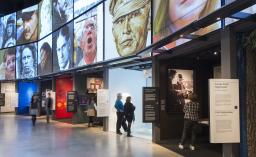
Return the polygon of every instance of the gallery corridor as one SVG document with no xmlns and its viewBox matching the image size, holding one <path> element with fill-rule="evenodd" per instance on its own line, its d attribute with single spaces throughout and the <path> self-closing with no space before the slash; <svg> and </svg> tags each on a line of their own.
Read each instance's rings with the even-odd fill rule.
<svg viewBox="0 0 256 157">
<path fill-rule="evenodd" d="M 124 135 L 117 135 L 113 133 L 104 132 L 97 128 L 88 128 L 83 125 L 75 125 L 53 121 L 48 126 L 44 119 L 40 118 L 35 127 L 32 126 L 30 117 L 24 117 L 12 115 L 0 115 L 0 157 L 51 157 L 91 157 L 89 156 L 98 157 L 178 157 L 180 156 L 158 145 L 154 144 L 150 141 L 137 138 L 128 138 Z"/>
</svg>

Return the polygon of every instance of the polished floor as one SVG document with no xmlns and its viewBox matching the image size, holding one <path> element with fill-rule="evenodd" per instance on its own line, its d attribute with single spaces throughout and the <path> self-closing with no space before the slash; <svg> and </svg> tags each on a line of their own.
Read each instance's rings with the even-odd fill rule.
<svg viewBox="0 0 256 157">
<path fill-rule="evenodd" d="M 88 128 L 84 125 L 75 125 L 53 121 L 49 124 L 46 124 L 45 119 L 40 118 L 34 128 L 31 124 L 30 117 L 24 117 L 12 115 L 0 115 L 0 157 L 182 157 L 158 145 L 152 143 L 151 141 L 133 137 L 128 139 L 125 135 L 118 135 L 108 132 L 104 132 L 99 128 Z"/>
</svg>

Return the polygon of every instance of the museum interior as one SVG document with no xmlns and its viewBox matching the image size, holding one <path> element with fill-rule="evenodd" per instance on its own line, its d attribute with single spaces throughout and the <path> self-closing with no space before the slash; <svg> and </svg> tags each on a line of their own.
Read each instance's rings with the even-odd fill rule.
<svg viewBox="0 0 256 157">
<path fill-rule="evenodd" d="M 27 157 L 60 156 L 75 156 L 138 157 L 142 156 L 157 157 L 256 157 L 256 83 L 256 0 L 90 0 L 1 0 L 0 5 L 0 138 L 0 156 L 17 157 L 21 155 Z"/>
</svg>

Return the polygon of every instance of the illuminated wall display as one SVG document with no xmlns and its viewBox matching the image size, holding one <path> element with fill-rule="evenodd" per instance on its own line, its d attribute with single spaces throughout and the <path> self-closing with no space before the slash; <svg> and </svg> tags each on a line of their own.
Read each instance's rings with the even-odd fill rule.
<svg viewBox="0 0 256 157">
<path fill-rule="evenodd" d="M 72 113 L 68 113 L 67 110 L 67 93 L 68 91 L 72 91 L 73 87 L 73 80 L 70 78 L 60 78 L 56 79 L 56 110 L 55 114 L 56 118 L 60 119 L 61 118 L 70 118 L 72 117 Z"/>
<path fill-rule="evenodd" d="M 32 78 L 37 76 L 37 43 L 32 43 L 30 44 L 19 46 L 16 48 L 16 78 L 24 79 L 27 78 Z"/>
<path fill-rule="evenodd" d="M 98 3 L 101 1 L 104 1 L 102 0 L 74 0 L 74 17 L 76 17 L 85 12 L 96 5 Z"/>
<path fill-rule="evenodd" d="M 60 27 L 73 19 L 73 0 L 52 0 L 53 18 L 52 16 L 53 20 L 52 25 L 54 31 Z"/>
<path fill-rule="evenodd" d="M 13 14 L 10 14 L 0 18 L 0 48 L 4 48 L 11 47 L 16 45 L 16 13 L 11 13 Z"/>
<path fill-rule="evenodd" d="M 154 17 L 153 32 L 153 42 L 156 42 L 161 39 L 175 32 L 180 29 L 196 20 L 197 20 L 207 15 L 217 9 L 221 6 L 219 0 L 193 0 L 182 2 L 184 1 L 176 0 L 161 0 L 157 1 L 153 1 L 154 11 L 155 11 L 153 17 Z M 218 23 L 215 24 L 197 32 L 195 33 L 198 34 L 205 34 L 205 32 L 210 32 L 219 28 L 220 27 Z M 184 39 L 186 40 L 181 40 L 172 43 L 166 46 L 167 49 L 174 47 L 183 43 L 189 40 Z"/>
<path fill-rule="evenodd" d="M 42 75 L 51 73 L 52 71 L 52 35 L 49 36 L 38 42 L 38 71 L 38 75 Z"/>
<path fill-rule="evenodd" d="M 72 22 L 62 27 L 57 31 L 53 34 L 53 71 L 56 72 L 60 71 L 67 70 L 73 67 L 73 58 L 72 60 L 73 52 L 73 24 Z"/>
<path fill-rule="evenodd" d="M 42 0 L 39 4 L 39 27 L 38 25 L 39 33 L 39 39 L 41 39 L 52 32 L 52 0 Z"/>
<path fill-rule="evenodd" d="M 103 7 L 102 5 L 98 7 L 91 10 L 78 18 L 74 21 L 74 52 L 74 66 L 77 67 L 81 66 L 95 63 L 103 60 L 103 11 Z"/>
<path fill-rule="evenodd" d="M 39 23 L 38 16 L 38 5 L 34 5 L 34 6 L 29 7 L 17 12 L 17 36 L 16 34 L 17 40 L 17 44 L 22 44 L 30 42 L 37 41 L 38 37 L 38 21 Z"/>
<path fill-rule="evenodd" d="M 105 21 L 107 21 L 105 24 L 105 37 L 107 37 L 107 40 L 105 40 L 105 59 L 109 59 L 119 57 L 127 56 L 135 54 L 144 48 L 151 43 L 151 24 L 150 20 L 151 16 L 150 17 L 151 11 L 151 0 L 134 0 L 126 2 L 127 1 L 122 1 L 122 2 L 114 0 L 106 0 L 105 15 Z"/>
<path fill-rule="evenodd" d="M 15 59 L 16 61 L 15 54 L 15 48 L 10 48 L 6 49 L 0 50 L 0 80 L 10 80 L 15 79 Z"/>
<path fill-rule="evenodd" d="M 18 114 L 28 114 L 29 112 L 29 108 L 31 100 L 33 94 L 37 92 L 38 88 L 37 84 L 36 84 L 32 82 L 18 82 L 18 94 L 19 92 L 18 100 L 19 104 L 18 102 Z"/>
</svg>

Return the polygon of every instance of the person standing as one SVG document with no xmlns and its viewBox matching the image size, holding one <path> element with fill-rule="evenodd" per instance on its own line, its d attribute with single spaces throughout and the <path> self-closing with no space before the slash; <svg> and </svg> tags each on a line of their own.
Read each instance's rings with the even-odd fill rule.
<svg viewBox="0 0 256 157">
<path fill-rule="evenodd" d="M 132 121 L 135 121 L 135 117 L 134 110 L 135 112 L 135 107 L 131 102 L 131 98 L 129 95 L 126 99 L 126 102 L 124 106 L 124 112 L 126 119 L 128 123 L 127 136 L 128 137 L 132 137 L 131 132 L 131 127 Z"/>
<path fill-rule="evenodd" d="M 51 108 L 52 110 L 53 101 L 51 97 L 51 93 L 49 91 L 48 93 L 47 96 L 48 94 L 46 101 L 46 118 L 48 124 L 50 122 Z"/>
<path fill-rule="evenodd" d="M 92 97 L 89 106 L 88 104 L 87 116 L 89 117 L 89 121 L 88 126 L 89 127 L 93 126 L 93 119 L 96 115 L 95 104 L 96 106 L 95 100 L 94 102 L 94 97 Z"/>
<path fill-rule="evenodd" d="M 115 103 L 115 107 L 117 111 L 116 113 L 117 115 L 116 129 L 116 133 L 121 135 L 122 134 L 120 130 L 121 129 L 121 125 L 126 133 L 127 129 L 127 125 L 124 118 L 124 106 L 122 100 L 121 102 L 122 96 L 122 94 L 120 93 L 117 94 L 117 99 Z"/>
<path fill-rule="evenodd" d="M 36 122 L 36 117 L 38 113 L 39 104 L 39 100 L 38 100 L 37 96 L 33 95 L 31 100 L 30 113 L 31 117 L 32 115 L 32 123 L 34 127 Z"/>
<path fill-rule="evenodd" d="M 191 93 L 189 96 L 190 102 L 186 103 L 183 110 L 185 114 L 184 117 L 184 124 L 183 133 L 181 139 L 181 141 L 178 147 L 180 148 L 178 149 L 184 149 L 184 145 L 186 140 L 187 140 L 187 136 L 190 132 L 191 136 L 191 141 L 190 146 L 189 146 L 191 150 L 195 150 L 196 131 L 197 122 L 199 117 L 199 105 L 198 101 L 197 96 L 195 93 Z"/>
</svg>

